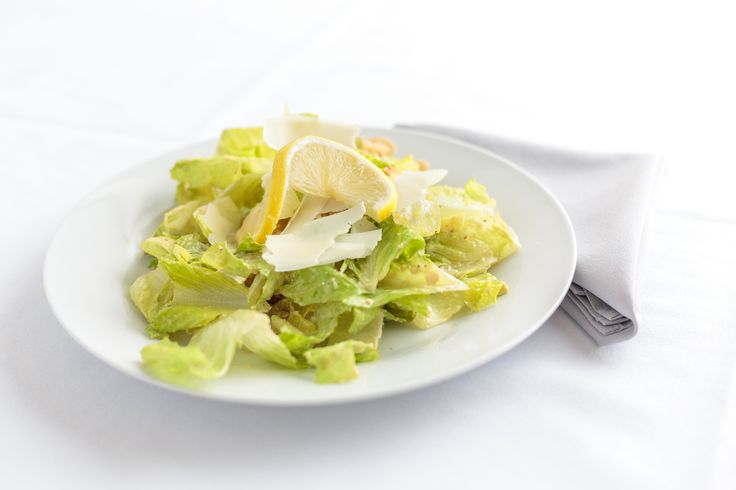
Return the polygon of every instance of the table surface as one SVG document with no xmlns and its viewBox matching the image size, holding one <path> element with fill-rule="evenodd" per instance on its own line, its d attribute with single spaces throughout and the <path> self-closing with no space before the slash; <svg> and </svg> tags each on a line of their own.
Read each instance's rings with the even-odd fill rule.
<svg viewBox="0 0 736 490">
<path fill-rule="evenodd" d="M 279 3 L 211 2 L 12 2 L 0 4 L 0 205 L 3 227 L 0 320 L 0 469 L 4 488 L 210 488 L 237 483 L 255 488 L 397 488 L 488 488 L 565 488 L 730 489 L 736 487 L 736 213 L 733 130 L 735 72 L 730 49 L 736 42 L 726 10 L 708 2 L 674 7 L 671 2 L 559 3 L 453 3 L 452 11 L 422 3 L 328 1 Z M 520 347 L 467 375 L 417 392 L 361 404 L 305 409 L 256 408 L 196 399 L 164 391 L 128 378 L 97 361 L 69 338 L 52 315 L 41 291 L 44 250 L 62 218 L 84 194 L 122 170 L 166 150 L 216 135 L 222 127 L 252 124 L 281 111 L 287 101 L 295 111 L 317 112 L 333 119 L 388 126 L 396 122 L 430 122 L 455 125 L 569 147 L 662 152 L 669 166 L 650 224 L 649 245 L 641 282 L 642 310 L 640 333 L 633 341 L 598 349 L 561 311 Z"/>
</svg>

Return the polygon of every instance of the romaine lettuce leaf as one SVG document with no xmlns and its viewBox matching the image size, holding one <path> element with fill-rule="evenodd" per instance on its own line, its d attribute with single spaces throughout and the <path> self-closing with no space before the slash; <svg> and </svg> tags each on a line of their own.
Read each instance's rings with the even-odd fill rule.
<svg viewBox="0 0 736 490">
<path fill-rule="evenodd" d="M 452 293 L 435 294 L 427 295 L 421 298 L 416 298 L 414 305 L 415 309 L 416 315 L 412 321 L 413 325 L 421 329 L 426 329 L 444 323 L 461 310 L 464 304 L 464 294 L 461 292 L 450 292 Z"/>
<path fill-rule="evenodd" d="M 169 282 L 169 278 L 165 271 L 161 266 L 154 270 L 146 273 L 140 276 L 133 282 L 129 288 L 129 293 L 132 300 L 135 305 L 149 322 L 153 319 L 160 306 L 158 300 L 159 296 Z"/>
<path fill-rule="evenodd" d="M 274 294 L 277 289 L 283 284 L 285 274 L 273 271 L 269 273 L 258 273 L 253 279 L 250 285 L 248 294 L 250 307 L 259 311 L 267 311 L 271 308 L 268 302 Z"/>
<path fill-rule="evenodd" d="M 470 180 L 466 184 L 464 188 L 440 185 L 436 185 L 429 188 L 427 194 L 427 199 L 438 204 L 440 207 L 443 218 L 452 215 L 469 211 L 481 211 L 490 214 L 495 213 L 495 201 L 486 194 L 485 187 L 474 180 Z"/>
<path fill-rule="evenodd" d="M 208 248 L 201 258 L 202 263 L 218 271 L 223 272 L 232 276 L 237 276 L 245 278 L 258 273 L 269 274 L 273 272 L 273 267 L 268 264 L 258 253 L 233 253 L 224 241 L 213 245 Z"/>
<path fill-rule="evenodd" d="M 188 262 L 192 260 L 192 256 L 185 248 L 180 245 L 172 238 L 162 236 L 147 238 L 141 245 L 141 249 L 147 254 L 152 256 L 159 260 L 174 262 Z"/>
<path fill-rule="evenodd" d="M 341 383 L 349 381 L 356 378 L 358 374 L 355 364 L 356 362 L 356 354 L 360 354 L 366 352 L 374 350 L 373 346 L 363 342 L 352 340 L 348 340 L 327 346 L 314 348 L 305 352 L 304 356 L 308 364 L 316 368 L 316 381 L 321 384 L 330 383 Z"/>
<path fill-rule="evenodd" d="M 495 209 L 495 201 L 488 195 L 486 187 L 478 182 L 474 179 L 470 179 L 472 180 L 467 181 L 464 187 L 464 191 L 469 198 L 473 200 L 487 205 Z"/>
<path fill-rule="evenodd" d="M 164 218 L 162 226 L 162 230 L 169 236 L 177 237 L 198 232 L 198 227 L 194 219 L 193 214 L 195 210 L 205 204 L 205 201 L 193 200 L 181 205 L 177 206 L 164 214 Z"/>
<path fill-rule="evenodd" d="M 174 284 L 171 300 L 172 304 L 195 306 L 200 306 L 235 309 L 249 307 L 248 294 L 248 288 L 229 276 L 220 272 L 211 270 L 200 265 L 182 263 L 162 262 L 161 264 Z"/>
<path fill-rule="evenodd" d="M 249 289 L 224 273 L 211 270 L 196 263 L 174 262 L 161 261 L 159 269 L 165 272 L 168 279 L 160 289 L 155 288 L 160 285 L 159 276 L 143 276 L 137 280 L 131 288 L 131 295 L 150 323 L 148 331 L 151 336 L 158 337 L 175 331 L 188 330 L 206 325 L 223 315 L 235 309 L 249 307 Z M 152 283 L 150 277 L 155 277 L 158 282 Z"/>
<path fill-rule="evenodd" d="M 505 294 L 508 290 L 508 286 L 490 273 L 485 273 L 463 279 L 469 288 L 464 294 L 464 304 L 473 311 L 479 311 L 488 307 L 496 303 L 498 296 Z"/>
<path fill-rule="evenodd" d="M 240 211 L 230 197 L 224 196 L 197 209 L 193 215 L 195 220 L 199 227 L 202 234 L 211 244 L 226 241 L 232 237 L 240 226 L 242 217 Z"/>
<path fill-rule="evenodd" d="M 294 355 L 302 354 L 316 345 L 324 341 L 330 335 L 331 331 L 319 331 L 315 329 L 311 333 L 297 327 L 294 323 L 277 316 L 272 316 L 272 323 L 277 331 L 280 339 Z"/>
<path fill-rule="evenodd" d="M 512 229 L 508 227 L 498 214 L 490 214 L 485 212 L 469 210 L 463 213 L 459 213 L 443 218 L 441 231 L 427 240 L 426 249 L 431 259 L 453 274 L 460 277 L 467 276 L 486 271 L 490 266 L 502 260 L 515 252 L 519 246 L 518 240 Z"/>
<path fill-rule="evenodd" d="M 227 129 L 222 132 L 217 149 L 217 155 L 224 155 L 246 157 L 273 158 L 275 151 L 268 146 L 263 139 L 263 132 L 261 127 L 252 127 L 248 128 L 239 128 Z"/>
<path fill-rule="evenodd" d="M 171 177 L 181 183 L 185 185 L 187 189 L 213 187 L 224 188 L 235 182 L 241 176 L 243 163 L 243 159 L 230 156 L 215 156 L 216 157 L 190 159 L 177 162 L 171 170 Z"/>
<path fill-rule="evenodd" d="M 423 254 L 417 254 L 410 260 L 392 262 L 387 276 L 379 282 L 379 287 L 384 290 L 418 290 L 427 293 L 463 290 L 467 289 L 467 285 L 440 268 L 427 256 Z"/>
<path fill-rule="evenodd" d="M 267 311 L 271 307 L 266 303 L 283 283 L 284 275 L 275 271 L 259 254 L 251 253 L 247 254 L 233 253 L 224 242 L 210 247 L 202 257 L 202 263 L 230 275 L 246 278 L 250 279 L 248 294 L 250 307 L 260 311 Z"/>
<path fill-rule="evenodd" d="M 382 333 L 384 320 L 382 311 L 377 308 L 370 311 L 372 315 L 368 318 L 360 318 L 368 321 L 356 331 L 352 330 L 355 317 L 353 317 L 353 322 L 342 322 L 329 337 L 328 344 L 334 344 L 350 340 L 360 341 L 370 345 L 373 349 L 367 349 L 356 356 L 359 362 L 371 361 L 377 359 L 378 355 L 378 346 Z"/>
<path fill-rule="evenodd" d="M 196 328 L 205 326 L 224 315 L 228 314 L 233 309 L 224 307 L 178 304 L 168 303 L 161 306 L 150 320 L 150 324 L 146 332 L 153 338 L 160 338 L 168 334 L 179 331 L 190 331 Z"/>
<path fill-rule="evenodd" d="M 379 281 L 383 279 L 388 273 L 392 263 L 398 258 L 409 259 L 424 248 L 424 240 L 406 227 L 395 223 L 390 220 L 386 220 L 381 225 L 382 237 L 370 255 L 362 259 L 348 261 L 348 268 L 354 272 L 362 285 L 369 291 L 374 291 Z"/>
<path fill-rule="evenodd" d="M 314 304 L 341 301 L 364 292 L 363 288 L 354 280 L 340 272 L 330 265 L 322 265 L 290 272 L 286 274 L 286 281 L 278 292 L 302 306 Z"/>
<path fill-rule="evenodd" d="M 175 243 L 187 251 L 193 259 L 200 259 L 205 251 L 208 249 L 208 244 L 204 243 L 203 237 L 198 233 L 194 233 L 178 237 Z"/>
<path fill-rule="evenodd" d="M 399 319 L 412 322 L 416 327 L 424 329 L 432 327 L 445 322 L 461 310 L 464 306 L 473 311 L 479 311 L 496 303 L 497 297 L 505 293 L 508 287 L 489 272 L 463 279 L 469 288 L 464 291 L 451 291 L 435 294 L 423 294 L 400 297 L 394 300 L 387 308 L 391 315 Z"/>
<path fill-rule="evenodd" d="M 160 378 L 175 382 L 186 382 L 193 378 L 212 379 L 222 377 L 228 370 L 238 348 L 245 347 L 260 356 L 288 367 L 297 367 L 297 361 L 273 332 L 267 315 L 250 310 L 236 310 L 196 332 L 187 346 L 182 346 L 167 339 L 155 344 L 144 347 L 141 352 L 141 356 L 147 369 Z"/>
<path fill-rule="evenodd" d="M 261 182 L 261 174 L 255 173 L 246 173 L 237 180 L 224 189 L 219 196 L 230 198 L 235 205 L 239 208 L 252 208 L 263 199 L 264 191 Z"/>
<path fill-rule="evenodd" d="M 179 183 L 176 189 L 176 193 L 175 197 L 177 205 L 182 205 L 192 201 L 197 201 L 201 203 L 208 202 L 216 198 L 216 194 L 215 189 L 211 187 L 191 188 L 183 183 Z"/>
<path fill-rule="evenodd" d="M 401 209 L 397 209 L 393 214 L 394 221 L 398 224 L 405 226 L 412 231 L 422 237 L 429 237 L 439 232 L 441 225 L 441 213 L 439 205 L 433 201 L 425 200 L 420 200 Z"/>
</svg>

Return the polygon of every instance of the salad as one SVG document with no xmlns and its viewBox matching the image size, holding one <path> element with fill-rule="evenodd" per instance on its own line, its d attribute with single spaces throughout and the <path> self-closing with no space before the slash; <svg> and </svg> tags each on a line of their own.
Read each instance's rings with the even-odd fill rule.
<svg viewBox="0 0 736 490">
<path fill-rule="evenodd" d="M 174 384 L 224 377 L 240 349 L 290 369 L 314 369 L 317 383 L 342 383 L 358 377 L 356 363 L 378 360 L 380 339 L 384 328 L 398 328 L 397 323 L 423 330 L 441 324 L 465 309 L 475 312 L 492 306 L 509 288 L 491 273 L 493 267 L 520 248 L 516 235 L 495 209 L 495 203 L 481 183 L 471 179 L 462 188 L 440 185 L 448 170 L 431 169 L 429 164 L 410 155 L 397 157 L 394 143 L 388 139 L 360 137 L 358 127 L 328 122 L 308 113 L 271 118 L 261 127 L 224 130 L 214 155 L 177 161 L 170 171 L 176 186 L 176 205 L 165 213 L 153 235 L 141 244 L 143 252 L 151 257 L 150 270 L 136 279 L 129 289 L 130 297 L 148 323 L 147 332 L 156 341 L 140 351 L 146 371 Z"/>
</svg>

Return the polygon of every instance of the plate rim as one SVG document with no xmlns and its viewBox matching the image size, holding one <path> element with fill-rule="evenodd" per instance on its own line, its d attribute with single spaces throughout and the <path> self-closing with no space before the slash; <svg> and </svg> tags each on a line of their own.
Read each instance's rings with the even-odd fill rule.
<svg viewBox="0 0 736 490">
<path fill-rule="evenodd" d="M 551 317 L 561 304 L 573 280 L 577 259 L 577 238 L 569 215 L 555 194 L 532 174 L 511 160 L 483 147 L 452 137 L 425 130 L 399 127 L 387 128 L 368 126 L 361 126 L 361 130 L 367 132 L 392 132 L 416 135 L 467 148 L 495 159 L 532 181 L 552 202 L 563 218 L 572 244 L 568 254 L 572 259 L 565 285 L 554 302 L 534 325 L 499 348 L 459 364 L 443 372 L 396 386 L 337 397 L 292 400 L 259 396 L 254 398 L 193 390 L 164 382 L 146 374 L 143 370 L 128 370 L 109 361 L 94 350 L 68 326 L 59 311 L 50 291 L 50 259 L 62 229 L 74 214 L 88 202 L 97 192 L 154 161 L 172 154 L 184 152 L 188 148 L 196 148 L 217 141 L 213 139 L 206 139 L 157 154 L 123 170 L 97 185 L 74 205 L 64 216 L 57 226 L 45 252 L 43 266 L 43 287 L 46 300 L 55 318 L 69 336 L 87 352 L 102 363 L 127 376 L 172 392 L 207 400 L 254 406 L 289 407 L 341 405 L 390 397 L 415 391 L 450 380 L 485 364 L 507 353 L 532 335 Z"/>
</svg>

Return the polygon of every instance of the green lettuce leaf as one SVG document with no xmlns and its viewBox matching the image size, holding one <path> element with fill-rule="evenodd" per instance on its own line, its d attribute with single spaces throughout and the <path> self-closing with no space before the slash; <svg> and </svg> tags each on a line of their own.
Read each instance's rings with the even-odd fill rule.
<svg viewBox="0 0 736 490">
<path fill-rule="evenodd" d="M 187 202 L 172 209 L 164 214 L 164 218 L 162 226 L 162 230 L 169 236 L 177 237 L 198 232 L 198 227 L 194 219 L 193 214 L 195 210 L 205 204 L 205 201 L 193 200 Z"/>
<path fill-rule="evenodd" d="M 394 221 L 398 224 L 405 226 L 413 232 L 422 237 L 428 237 L 437 233 L 441 228 L 441 213 L 439 205 L 433 201 L 425 200 L 421 200 L 401 209 L 396 210 L 393 214 Z"/>
<path fill-rule="evenodd" d="M 141 352 L 141 356 L 147 369 L 160 378 L 174 382 L 185 382 L 193 378 L 214 379 L 222 377 L 228 370 L 238 348 L 245 347 L 260 356 L 288 367 L 297 367 L 297 361 L 273 332 L 267 315 L 249 310 L 236 310 L 196 332 L 187 346 L 182 346 L 167 339 L 155 344 L 144 347 Z"/>
<path fill-rule="evenodd" d="M 382 237 L 370 255 L 362 259 L 348 261 L 348 268 L 353 271 L 360 282 L 368 291 L 374 291 L 379 281 L 383 279 L 388 273 L 392 263 L 398 259 L 410 259 L 418 252 L 424 249 L 425 244 L 423 239 L 406 227 L 388 220 L 381 224 Z"/>
<path fill-rule="evenodd" d="M 154 376 L 166 381 L 178 384 L 190 384 L 193 378 L 211 379 L 217 377 L 215 368 L 212 361 L 208 359 L 202 350 L 194 346 L 182 346 L 166 338 L 165 338 L 158 343 L 145 346 L 141 351 L 141 356 L 146 370 Z"/>
<path fill-rule="evenodd" d="M 159 296 L 170 281 L 166 272 L 163 268 L 159 267 L 154 270 L 146 273 L 140 276 L 133 282 L 129 288 L 129 294 L 134 304 L 149 322 L 154 318 L 156 313 L 160 307 L 159 300 Z"/>
<path fill-rule="evenodd" d="M 261 184 L 261 174 L 253 173 L 247 173 L 231 184 L 220 193 L 220 197 L 228 197 L 239 208 L 252 208 L 263 198 L 264 190 Z"/>
<path fill-rule="evenodd" d="M 366 344 L 370 347 L 355 355 L 358 362 L 366 362 L 378 359 L 378 349 L 379 341 L 382 335 L 384 319 L 382 311 L 377 308 L 371 311 L 372 315 L 362 327 L 356 331 L 354 329 L 354 317 L 352 322 L 342 322 L 328 338 L 328 344 L 330 345 L 352 340 L 361 342 Z"/>
<path fill-rule="evenodd" d="M 216 320 L 222 316 L 230 313 L 232 309 L 224 307 L 180 304 L 167 303 L 159 308 L 150 320 L 150 324 L 147 330 L 148 334 L 153 338 L 160 338 L 171 333 L 179 331 L 190 331 L 196 328 L 205 326 Z"/>
<path fill-rule="evenodd" d="M 288 367 L 295 368 L 299 367 L 299 363 L 279 337 L 272 329 L 268 315 L 250 310 L 241 310 L 246 312 L 258 321 L 249 322 L 244 332 L 242 341 L 245 348 L 265 359 L 278 364 Z"/>
<path fill-rule="evenodd" d="M 479 311 L 495 304 L 498 296 L 504 294 L 508 289 L 504 283 L 488 272 L 463 279 L 469 288 L 464 291 L 452 291 L 436 294 L 423 294 L 401 297 L 393 301 L 387 308 L 391 315 L 403 320 L 412 322 L 416 327 L 424 329 L 432 327 L 445 322 L 461 310 L 464 306 L 473 311 Z"/>
<path fill-rule="evenodd" d="M 274 294 L 277 289 L 283 284 L 285 274 L 273 271 L 269 273 L 258 273 L 253 279 L 249 287 L 249 295 L 248 293 L 250 307 L 256 310 L 266 312 L 271 308 L 268 302 Z"/>
<path fill-rule="evenodd" d="M 469 286 L 468 290 L 464 292 L 464 304 L 473 311 L 479 311 L 488 307 L 496 303 L 497 297 L 507 292 L 508 288 L 506 284 L 498 279 L 490 273 L 484 273 L 471 277 L 465 278 L 464 282 Z"/>
<path fill-rule="evenodd" d="M 468 197 L 473 200 L 487 205 L 495 209 L 495 201 L 488 195 L 486 187 L 478 182 L 474 178 L 465 183 L 464 190 Z"/>
<path fill-rule="evenodd" d="M 412 306 L 416 314 L 412 322 L 413 325 L 421 329 L 426 329 L 438 325 L 447 321 L 454 315 L 460 311 L 464 305 L 464 297 L 463 293 L 455 292 L 451 293 L 424 295 L 426 296 L 416 298 Z M 404 301 L 404 307 L 408 302 Z"/>
<path fill-rule="evenodd" d="M 262 127 L 251 127 L 249 128 L 237 128 L 224 130 L 221 135 L 217 150 L 217 155 L 225 155 L 247 157 L 272 158 L 275 154 L 274 150 L 267 146 L 262 136 Z"/>
<path fill-rule="evenodd" d="M 459 213 L 464 213 L 470 211 L 479 211 L 491 214 L 495 213 L 495 201 L 489 197 L 486 192 L 485 187 L 473 180 L 467 182 L 464 188 L 440 185 L 436 185 L 429 188 L 427 194 L 427 199 L 439 205 L 443 217 L 450 216 Z"/>
<path fill-rule="evenodd" d="M 232 252 L 224 242 L 211 246 L 202 257 L 202 263 L 224 273 L 250 279 L 248 292 L 249 304 L 251 308 L 261 311 L 267 311 L 271 308 L 268 302 L 279 287 L 283 284 L 284 274 L 278 272 L 258 254 L 237 254 Z"/>
<path fill-rule="evenodd" d="M 158 337 L 175 331 L 188 330 L 206 325 L 223 315 L 235 309 L 245 308 L 249 306 L 248 288 L 227 275 L 204 267 L 195 263 L 173 262 L 160 262 L 160 269 L 164 271 L 169 279 L 156 295 L 155 308 L 149 308 L 155 303 L 149 298 L 145 303 L 140 299 L 133 299 L 137 303 L 144 304 L 145 314 L 150 323 L 148 331 L 151 336 Z M 154 294 L 155 290 L 149 285 L 149 279 L 138 279 L 130 294 L 140 297 L 142 293 Z"/>
<path fill-rule="evenodd" d="M 463 282 L 449 274 L 436 265 L 429 257 L 423 254 L 417 254 L 410 260 L 392 262 L 387 276 L 379 283 L 379 287 L 384 290 L 405 290 L 420 291 L 426 293 L 464 290 L 468 288 Z"/>
<path fill-rule="evenodd" d="M 489 214 L 477 211 L 470 211 L 443 218 L 441 232 L 427 240 L 426 250 L 432 260 L 456 276 L 462 277 L 484 272 L 490 267 L 514 253 L 519 247 L 518 239 L 512 229 L 508 227 L 498 214 Z"/>
<path fill-rule="evenodd" d="M 285 283 L 279 290 L 280 294 L 303 306 L 313 304 L 341 301 L 364 292 L 363 288 L 354 280 L 340 272 L 330 265 L 324 265 L 307 268 L 287 273 Z"/>
<path fill-rule="evenodd" d="M 287 346 L 290 352 L 296 355 L 302 354 L 316 345 L 321 343 L 327 339 L 331 332 L 329 331 L 319 331 L 315 326 L 311 333 L 304 328 L 300 328 L 290 321 L 277 316 L 272 316 L 272 322 L 282 343 Z"/>
<path fill-rule="evenodd" d="M 192 260 L 192 256 L 187 249 L 178 244 L 174 239 L 162 236 L 147 238 L 141 245 L 142 250 L 147 254 L 152 256 L 161 261 L 180 262 L 188 262 Z"/>
<path fill-rule="evenodd" d="M 330 383 L 341 383 L 349 381 L 356 378 L 358 374 L 356 367 L 356 354 L 360 354 L 365 352 L 374 350 L 372 345 L 363 342 L 352 340 L 348 340 L 327 346 L 314 348 L 305 352 L 304 356 L 308 364 L 316 368 L 316 381 L 321 384 Z"/>
<path fill-rule="evenodd" d="M 248 288 L 229 276 L 220 272 L 211 270 L 202 266 L 194 264 L 163 262 L 162 266 L 166 271 L 174 284 L 171 300 L 172 304 L 195 306 L 203 306 L 236 309 L 249 307 L 248 294 Z"/>
<path fill-rule="evenodd" d="M 204 243 L 203 237 L 198 233 L 191 234 L 185 235 L 176 239 L 175 244 L 185 249 L 194 260 L 200 259 L 204 253 L 208 248 L 208 244 Z"/>
<path fill-rule="evenodd" d="M 495 210 L 495 202 L 488 196 L 485 187 L 471 179 L 463 188 L 444 186 L 434 186 L 429 189 L 427 199 L 439 205 L 441 217 L 441 227 L 439 232 L 427 240 L 426 251 L 434 261 L 453 274 L 459 277 L 469 276 L 487 271 L 489 267 L 511 255 L 519 248 L 518 237 Z"/>
<path fill-rule="evenodd" d="M 177 162 L 171 170 L 171 177 L 183 185 L 188 189 L 213 187 L 224 188 L 235 182 L 242 174 L 243 159 L 237 157 L 227 156 L 218 156 L 214 157 L 190 159 Z"/>
<path fill-rule="evenodd" d="M 201 258 L 202 263 L 216 270 L 233 276 L 237 276 L 247 278 L 253 274 L 261 273 L 268 274 L 274 272 L 273 267 L 264 260 L 259 254 L 253 253 L 242 254 L 242 253 L 233 253 L 224 241 L 213 245 L 208 248 Z"/>
<path fill-rule="evenodd" d="M 184 183 L 179 183 L 176 189 L 176 193 L 175 197 L 177 205 L 182 205 L 192 201 L 196 201 L 200 203 L 204 203 L 213 200 L 216 196 L 215 189 L 211 187 L 191 188 Z"/>
<path fill-rule="evenodd" d="M 197 209 L 193 214 L 194 219 L 198 225 L 202 235 L 212 244 L 225 241 L 231 238 L 240 226 L 242 216 L 240 211 L 230 197 L 224 196 Z"/>
</svg>

